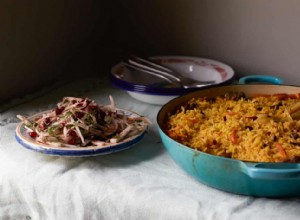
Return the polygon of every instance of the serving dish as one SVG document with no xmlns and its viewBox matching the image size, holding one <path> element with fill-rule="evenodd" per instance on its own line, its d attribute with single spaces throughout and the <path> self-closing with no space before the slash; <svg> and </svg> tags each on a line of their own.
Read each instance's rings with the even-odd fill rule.
<svg viewBox="0 0 300 220">
<path fill-rule="evenodd" d="M 164 146 L 170 155 L 178 165 L 190 175 L 201 182 L 212 187 L 225 191 L 238 194 L 254 196 L 273 197 L 300 196 L 300 163 L 261 163 L 245 162 L 238 160 L 208 154 L 188 147 L 170 138 L 163 130 L 163 126 L 167 117 L 177 108 L 193 97 L 205 97 L 212 98 L 230 91 L 243 92 L 248 96 L 260 94 L 273 94 L 284 93 L 291 94 L 300 93 L 300 87 L 283 85 L 272 85 L 251 84 L 247 85 L 230 85 L 204 89 L 187 94 L 174 99 L 165 104 L 160 110 L 157 116 L 158 130 Z"/>
<path fill-rule="evenodd" d="M 109 154 L 121 151 L 130 148 L 136 144 L 142 139 L 146 132 L 147 126 L 139 133 L 137 135 L 127 138 L 120 142 L 103 146 L 74 147 L 56 147 L 41 143 L 38 142 L 29 135 L 26 131 L 24 123 L 20 123 L 17 127 L 15 133 L 16 140 L 24 147 L 30 150 L 41 153 L 56 156 L 76 157 L 91 156 L 95 156 Z M 141 117 L 138 114 L 130 111 L 121 109 L 117 109 L 118 112 L 121 112 L 128 116 L 133 117 Z M 33 119 L 38 117 L 50 111 L 46 111 L 34 115 L 28 118 Z"/>
<path fill-rule="evenodd" d="M 112 68 L 110 76 L 110 81 L 114 86 L 127 92 L 131 96 L 136 99 L 143 102 L 160 105 L 164 104 L 168 101 L 176 97 L 199 89 L 199 88 L 188 88 L 176 87 L 160 77 L 158 77 L 129 68 L 121 63 L 119 63 Z M 201 81 L 214 81 L 214 83 L 208 85 L 204 85 L 200 89 L 220 85 L 233 83 L 235 75 L 233 69 L 229 66 L 221 62 L 209 59 L 185 56 L 157 56 L 155 57 L 150 57 L 151 60 L 170 68 L 180 73 L 186 77 Z"/>
</svg>

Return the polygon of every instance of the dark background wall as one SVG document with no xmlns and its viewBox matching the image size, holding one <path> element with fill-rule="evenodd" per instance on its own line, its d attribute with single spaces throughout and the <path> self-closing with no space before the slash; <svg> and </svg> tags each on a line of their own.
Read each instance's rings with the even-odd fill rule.
<svg viewBox="0 0 300 220">
<path fill-rule="evenodd" d="M 155 48 L 155 53 L 162 54 L 174 54 L 198 56 L 210 58 L 222 61 L 232 66 L 240 75 L 255 74 L 270 74 L 283 77 L 288 84 L 300 84 L 299 64 L 300 46 L 300 2 L 296 0 L 288 0 L 284 1 L 278 0 L 246 0 L 242 1 L 236 0 L 228 0 L 224 1 L 212 0 L 191 0 L 187 1 L 175 0 L 168 0 L 162 1 L 158 0 L 144 1 L 132 0 L 130 5 L 126 4 L 128 13 L 137 30 L 138 34 Z"/>
<path fill-rule="evenodd" d="M 105 77 L 109 72 L 110 67 L 128 54 L 133 52 L 143 55 L 183 55 L 204 57 L 219 60 L 232 66 L 239 75 L 256 74 L 271 74 L 284 78 L 287 84 L 300 84 L 299 63 L 300 46 L 299 42 L 300 30 L 300 2 L 296 0 L 272 0 L 248 0 L 244 1 L 234 0 L 219 1 L 215 0 L 190 0 L 186 1 L 174 0 L 154 0 L 150 1 L 128 0 L 105 1 L 101 0 L 71 1 L 72 0 L 16 1 L 5 0 L 0 2 L 0 103 L 63 79 L 92 76 Z"/>
<path fill-rule="evenodd" d="M 117 60 L 118 56 L 114 59 L 115 54 L 119 54 L 118 38 L 114 26 L 117 22 L 118 13 L 115 4 L 108 1 L 87 0 L 83 1 L 59 0 L 31 1 L 7 1 L 0 1 L 0 74 L 1 78 L 0 83 L 0 103 L 19 95 L 25 94 L 60 80 L 76 78 L 106 74 L 113 62 L 112 60 Z"/>
</svg>

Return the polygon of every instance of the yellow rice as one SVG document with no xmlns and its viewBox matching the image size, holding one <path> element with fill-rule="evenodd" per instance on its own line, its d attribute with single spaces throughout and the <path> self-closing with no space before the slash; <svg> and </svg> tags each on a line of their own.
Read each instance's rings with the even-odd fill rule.
<svg viewBox="0 0 300 220">
<path fill-rule="evenodd" d="M 169 116 L 164 130 L 170 137 L 183 144 L 195 149 L 215 155 L 232 158 L 245 161 L 260 162 L 300 162 L 300 120 L 296 120 L 291 117 L 290 108 L 300 101 L 299 94 L 291 95 L 277 94 L 279 95 L 251 97 L 252 98 L 241 97 L 237 99 L 232 98 L 217 97 L 213 99 L 205 98 L 193 98 L 187 103 L 181 106 L 174 114 Z"/>
</svg>

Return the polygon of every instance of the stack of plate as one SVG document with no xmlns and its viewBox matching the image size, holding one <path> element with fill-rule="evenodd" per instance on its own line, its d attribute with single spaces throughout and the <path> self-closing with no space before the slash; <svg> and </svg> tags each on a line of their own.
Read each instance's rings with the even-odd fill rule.
<svg viewBox="0 0 300 220">
<path fill-rule="evenodd" d="M 207 85 L 203 85 L 203 87 L 196 87 L 186 88 L 175 86 L 166 80 L 165 80 L 160 77 L 156 76 L 132 69 L 120 63 L 113 67 L 110 76 L 111 81 L 114 86 L 127 92 L 134 98 L 140 101 L 148 103 L 161 105 L 178 96 L 203 88 L 224 84 L 232 83 L 234 79 L 234 71 L 230 66 L 214 60 L 194 57 L 176 56 L 160 56 L 158 57 L 154 57 L 148 58 L 153 61 L 169 68 L 185 76 L 186 77 L 201 81 L 214 81 L 214 83 Z"/>
</svg>

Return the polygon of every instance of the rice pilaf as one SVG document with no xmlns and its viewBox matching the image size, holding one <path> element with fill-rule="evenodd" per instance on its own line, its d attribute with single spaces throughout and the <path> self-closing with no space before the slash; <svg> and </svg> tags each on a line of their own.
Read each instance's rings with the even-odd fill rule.
<svg viewBox="0 0 300 220">
<path fill-rule="evenodd" d="M 233 92 L 232 94 L 227 94 L 213 98 L 193 98 L 183 105 L 173 114 L 169 116 L 164 130 L 168 136 L 187 146 L 210 154 L 246 161 L 257 162 L 300 162 L 300 120 L 294 119 L 291 110 L 298 104 L 300 109 L 300 94 L 295 94 L 291 95 L 285 94 L 263 95 L 252 97 L 247 97 L 243 94 L 237 94 Z"/>
</svg>

